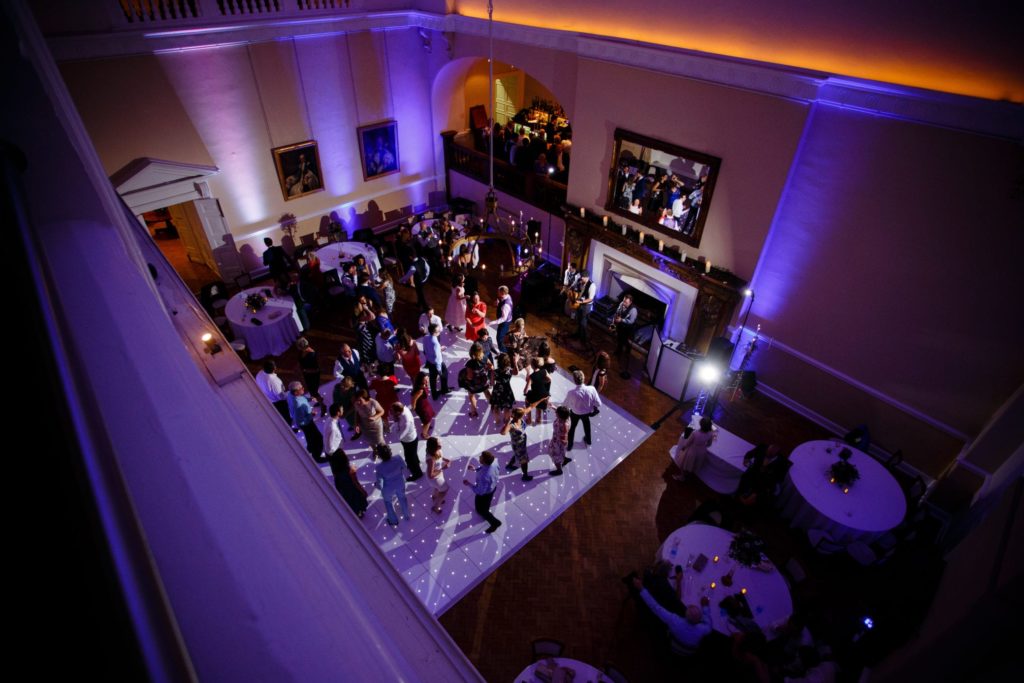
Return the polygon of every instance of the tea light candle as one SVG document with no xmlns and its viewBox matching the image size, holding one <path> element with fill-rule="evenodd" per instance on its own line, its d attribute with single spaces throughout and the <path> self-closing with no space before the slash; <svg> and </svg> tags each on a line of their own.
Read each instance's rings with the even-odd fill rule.
<svg viewBox="0 0 1024 683">
<path fill-rule="evenodd" d="M 843 488 L 843 493 L 846 494 L 848 494 L 849 490 L 848 486 Z"/>
<path fill-rule="evenodd" d="M 580 207 L 580 215 L 581 217 L 585 217 L 586 213 L 586 211 L 584 207 Z"/>
<path fill-rule="evenodd" d="M 713 562 L 716 563 L 718 563 L 720 559 L 720 556 L 716 555 L 713 558 Z"/>
<path fill-rule="evenodd" d="M 709 586 L 712 590 L 716 588 L 717 584 L 716 582 L 712 581 Z"/>
<path fill-rule="evenodd" d="M 745 588 L 741 588 L 741 594 L 746 595 L 748 591 L 747 588 L 743 587 Z"/>
</svg>

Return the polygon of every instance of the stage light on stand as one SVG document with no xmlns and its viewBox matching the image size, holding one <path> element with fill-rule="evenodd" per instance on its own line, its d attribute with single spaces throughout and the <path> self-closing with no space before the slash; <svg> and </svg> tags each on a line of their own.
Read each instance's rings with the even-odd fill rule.
<svg viewBox="0 0 1024 683">
<path fill-rule="evenodd" d="M 722 377 L 722 369 L 714 363 L 705 360 L 698 364 L 696 370 L 696 376 L 702 387 L 693 410 L 693 415 L 709 415 L 713 412 L 719 388 L 719 383 Z"/>
</svg>

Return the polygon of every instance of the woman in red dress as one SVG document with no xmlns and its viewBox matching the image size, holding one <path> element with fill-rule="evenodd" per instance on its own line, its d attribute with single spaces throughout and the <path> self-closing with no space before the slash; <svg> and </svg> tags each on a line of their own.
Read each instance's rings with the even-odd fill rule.
<svg viewBox="0 0 1024 683">
<path fill-rule="evenodd" d="M 418 345 L 403 327 L 402 328 L 397 331 L 397 337 L 396 350 L 403 368 L 409 377 L 410 381 L 414 381 L 422 368 L 422 360 Z"/>
<path fill-rule="evenodd" d="M 426 439 L 431 436 L 435 411 L 430 401 L 429 382 L 429 375 L 424 371 L 415 376 L 410 401 L 413 410 L 421 421 L 421 438 Z"/>
<path fill-rule="evenodd" d="M 487 307 L 480 299 L 479 294 L 474 293 L 468 302 L 466 314 L 466 338 L 471 342 L 478 342 L 478 332 L 486 326 L 486 315 Z"/>
</svg>

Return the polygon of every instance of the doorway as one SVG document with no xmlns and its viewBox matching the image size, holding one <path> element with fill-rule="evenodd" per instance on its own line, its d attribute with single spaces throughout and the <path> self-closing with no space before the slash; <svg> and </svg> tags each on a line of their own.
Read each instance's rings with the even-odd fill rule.
<svg viewBox="0 0 1024 683">
<path fill-rule="evenodd" d="M 142 218 L 152 238 L 174 269 L 193 292 L 198 292 L 204 284 L 221 279 L 211 250 L 192 202 L 184 202 L 142 213 Z"/>
</svg>

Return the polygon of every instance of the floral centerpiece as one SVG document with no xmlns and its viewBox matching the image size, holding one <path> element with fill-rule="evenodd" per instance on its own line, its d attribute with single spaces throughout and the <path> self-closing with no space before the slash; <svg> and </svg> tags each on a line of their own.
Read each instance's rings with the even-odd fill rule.
<svg viewBox="0 0 1024 683">
<path fill-rule="evenodd" d="M 257 292 L 246 296 L 244 300 L 245 307 L 254 313 L 262 309 L 266 305 L 268 298 L 262 293 Z"/>
<path fill-rule="evenodd" d="M 861 477 L 856 466 L 847 460 L 839 460 L 832 465 L 829 469 L 830 482 L 843 487 L 844 492 L 848 491 L 849 487 Z"/>
<path fill-rule="evenodd" d="M 749 568 L 756 567 L 762 564 L 766 559 L 763 551 L 765 543 L 761 538 L 748 531 L 740 531 L 731 542 L 728 551 L 729 556 L 739 564 Z"/>
</svg>

